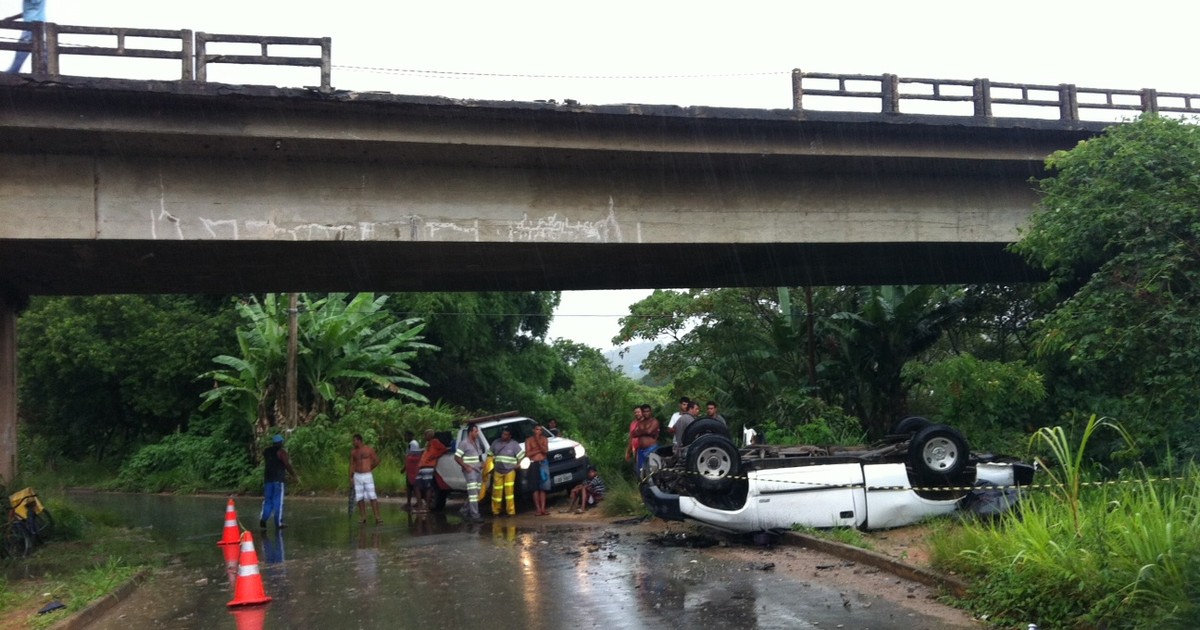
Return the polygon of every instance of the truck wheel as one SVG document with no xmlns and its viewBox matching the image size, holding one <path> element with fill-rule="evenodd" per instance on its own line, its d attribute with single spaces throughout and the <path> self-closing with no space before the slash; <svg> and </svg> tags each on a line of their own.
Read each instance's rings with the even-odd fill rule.
<svg viewBox="0 0 1200 630">
<path fill-rule="evenodd" d="M 680 444 L 685 445 L 690 444 L 703 435 L 710 434 L 720 435 L 728 439 L 730 435 L 728 428 L 724 422 L 711 418 L 703 418 L 695 421 L 688 426 L 683 436 L 681 436 Z"/>
<path fill-rule="evenodd" d="M 698 437 L 687 449 L 686 465 L 688 471 L 695 474 L 698 485 L 704 490 L 713 491 L 723 491 L 732 486 L 734 476 L 739 473 L 740 459 L 737 449 L 729 438 L 714 434 L 706 434 Z"/>
<path fill-rule="evenodd" d="M 890 435 L 911 435 L 933 424 L 926 418 L 919 416 L 911 416 L 903 419 L 895 424 L 890 431 Z"/>
<path fill-rule="evenodd" d="M 908 464 L 915 471 L 920 480 L 931 485 L 944 485 L 954 478 L 966 467 L 969 459 L 969 449 L 966 440 L 957 430 L 945 425 L 930 425 L 918 431 L 910 442 L 908 452 Z"/>
</svg>

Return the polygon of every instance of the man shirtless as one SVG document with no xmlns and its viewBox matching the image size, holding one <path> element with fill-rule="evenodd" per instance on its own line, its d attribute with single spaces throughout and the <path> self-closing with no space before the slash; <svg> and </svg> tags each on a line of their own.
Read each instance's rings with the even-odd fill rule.
<svg viewBox="0 0 1200 630">
<path fill-rule="evenodd" d="M 366 506 L 366 500 L 371 502 L 376 525 L 382 523 L 375 488 L 372 471 L 379 463 L 378 455 L 372 447 L 365 445 L 361 435 L 356 433 L 353 437 L 354 447 L 350 454 L 350 467 L 352 483 L 361 518 L 361 523 L 367 523 Z"/>
<path fill-rule="evenodd" d="M 643 412 L 642 417 L 638 420 L 636 425 L 631 432 L 631 436 L 637 440 L 636 461 L 639 476 L 641 476 L 647 457 L 658 448 L 658 440 L 660 428 L 658 420 L 654 418 L 652 414 L 647 414 Z"/>
</svg>

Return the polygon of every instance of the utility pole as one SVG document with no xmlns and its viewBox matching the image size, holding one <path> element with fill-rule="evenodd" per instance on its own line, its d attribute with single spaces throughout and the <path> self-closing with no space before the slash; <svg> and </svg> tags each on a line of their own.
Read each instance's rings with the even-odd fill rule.
<svg viewBox="0 0 1200 630">
<path fill-rule="evenodd" d="M 289 293 L 288 322 L 288 340 L 286 374 L 285 424 L 288 428 L 294 428 L 298 425 L 297 410 L 297 381 L 298 325 L 298 293 Z"/>
</svg>

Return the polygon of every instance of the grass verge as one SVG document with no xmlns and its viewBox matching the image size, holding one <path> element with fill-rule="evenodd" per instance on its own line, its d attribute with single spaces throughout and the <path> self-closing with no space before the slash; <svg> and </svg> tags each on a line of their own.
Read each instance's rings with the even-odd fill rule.
<svg viewBox="0 0 1200 630">
<path fill-rule="evenodd" d="M 1124 478 L 1123 483 L 1079 490 L 1074 505 L 1049 492 L 1033 493 L 1022 500 L 1020 512 L 991 523 L 974 523 L 938 531 L 932 539 L 933 566 L 962 574 L 974 582 L 964 605 L 998 623 L 1060 628 L 1200 628 L 1200 472 L 1192 466 L 1181 479 L 1165 481 L 1145 476 Z"/>
<path fill-rule="evenodd" d="M 167 558 L 152 551 L 155 547 L 146 533 L 112 525 L 116 518 L 99 512 L 78 512 L 63 504 L 51 504 L 57 523 L 55 536 L 23 558 L 7 558 L 0 562 L 0 628 L 45 628 L 84 608 L 93 601 L 108 594 L 144 568 L 161 565 Z M 52 600 L 62 602 L 67 609 L 42 615 L 36 612 Z"/>
</svg>

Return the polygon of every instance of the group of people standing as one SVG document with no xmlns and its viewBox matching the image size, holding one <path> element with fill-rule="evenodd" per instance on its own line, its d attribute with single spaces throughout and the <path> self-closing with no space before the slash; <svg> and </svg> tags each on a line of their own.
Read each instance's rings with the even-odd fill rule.
<svg viewBox="0 0 1200 630">
<path fill-rule="evenodd" d="M 663 430 L 650 405 L 642 404 L 632 408 L 634 417 L 629 427 L 629 439 L 625 455 L 626 461 L 632 461 L 635 470 L 640 479 L 647 459 L 658 447 Z M 699 419 L 710 418 L 726 423 L 725 419 L 719 412 L 717 405 L 714 401 L 708 401 L 705 405 L 706 415 L 701 416 L 699 404 L 686 396 L 679 399 L 679 410 L 672 415 L 665 430 L 666 434 L 676 440 L 682 439 L 689 425 Z"/>
<path fill-rule="evenodd" d="M 536 515 L 548 515 L 546 504 L 551 482 L 549 471 L 549 437 L 541 425 L 535 426 L 532 435 L 522 442 L 515 440 L 511 428 L 503 428 L 500 437 L 487 446 L 477 425 L 471 425 L 453 452 L 454 461 L 462 468 L 466 480 L 467 500 L 461 511 L 466 520 L 477 522 L 481 520 L 479 506 L 485 465 L 489 457 L 492 461 L 491 480 L 492 515 L 516 515 L 515 494 L 517 471 L 523 458 L 531 460 L 530 474 L 536 475 L 532 497 Z M 284 436 L 276 434 L 272 438 L 270 446 L 263 451 L 264 471 L 264 498 L 259 527 L 266 528 L 269 520 L 279 528 L 288 527 L 283 519 L 284 486 L 288 473 L 298 482 L 299 478 L 284 447 Z M 361 523 L 367 523 L 369 502 L 376 525 L 382 523 L 373 474 L 380 461 L 377 451 L 365 443 L 361 434 L 354 434 L 350 457 L 350 478 L 353 502 L 357 504 Z M 416 478 L 417 504 L 413 512 L 428 512 L 434 504 L 436 490 L 434 476 L 438 460 L 451 449 L 431 428 L 424 433 L 426 444 L 418 462 Z M 571 492 L 572 501 L 579 500 L 579 511 L 595 505 L 606 491 L 594 468 L 589 468 L 588 479 Z M 405 435 L 411 453 L 422 449 L 410 431 Z"/>
<path fill-rule="evenodd" d="M 464 518 L 470 521 L 481 521 L 478 503 L 480 499 L 485 465 L 488 457 L 492 457 L 491 485 L 492 515 L 516 515 L 515 491 L 518 466 L 522 459 L 527 458 L 531 461 L 530 474 L 536 475 L 532 497 L 536 515 L 549 515 L 546 508 L 547 494 L 551 487 L 548 458 L 549 452 L 548 435 L 540 425 L 534 427 L 532 435 L 522 442 L 515 440 L 510 428 L 504 427 L 499 438 L 488 445 L 482 440 L 478 425 L 471 425 L 464 439 L 457 444 L 454 453 L 455 462 L 461 467 L 466 480 L 467 500 L 461 511 Z M 414 512 L 428 512 L 433 505 L 436 491 L 434 474 L 439 458 L 450 450 L 432 429 L 425 432 L 426 446 L 418 463 L 417 482 L 418 503 Z"/>
</svg>

